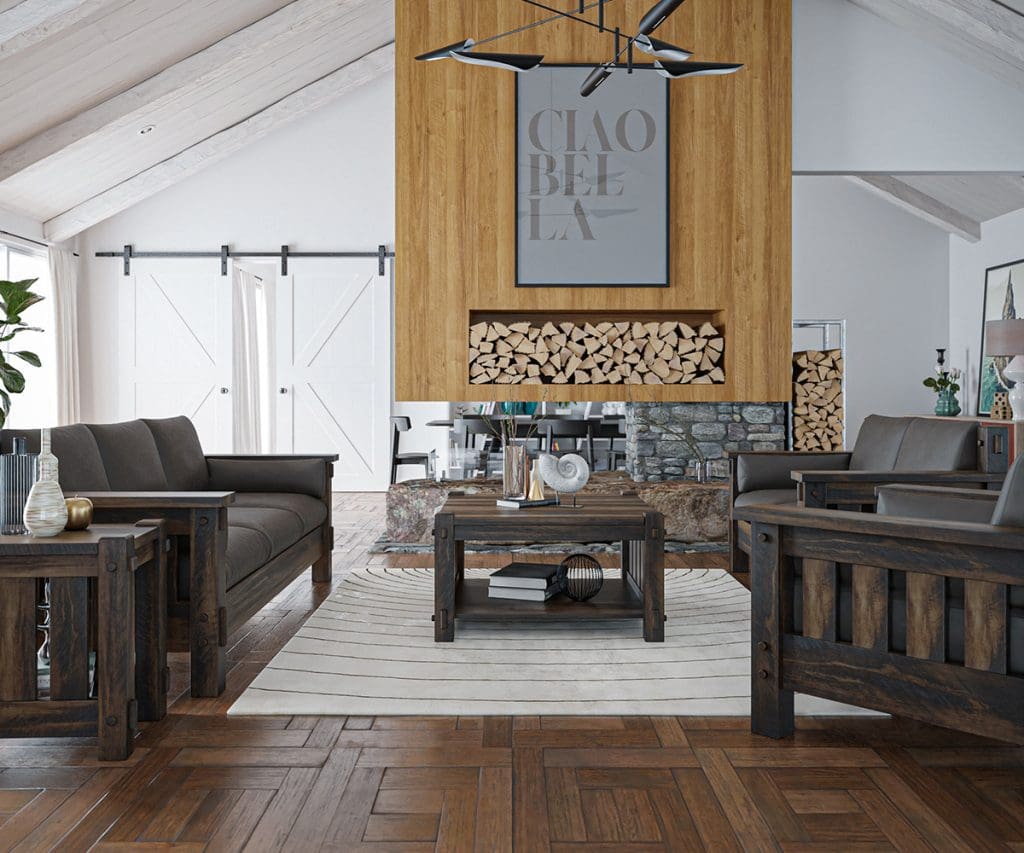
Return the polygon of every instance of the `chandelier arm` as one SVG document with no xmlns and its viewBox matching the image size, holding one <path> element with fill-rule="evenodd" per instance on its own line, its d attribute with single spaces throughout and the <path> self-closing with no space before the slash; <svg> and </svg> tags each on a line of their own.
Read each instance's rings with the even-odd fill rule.
<svg viewBox="0 0 1024 853">
<path fill-rule="evenodd" d="M 582 3 L 570 10 L 562 11 L 535 0 L 521 0 L 523 2 L 549 12 L 555 13 L 553 17 L 544 21 L 545 23 L 564 18 L 586 25 L 603 32 L 610 32 L 607 28 L 598 23 L 594 23 L 579 16 L 592 8 L 599 7 L 603 9 L 603 6 L 612 0 L 597 0 L 588 4 Z"/>
<path fill-rule="evenodd" d="M 561 19 L 568 18 L 584 23 L 591 24 L 575 16 L 581 11 L 585 12 L 596 7 L 602 7 L 613 0 L 593 0 L 593 2 L 565 12 L 560 11 L 544 6 L 540 7 L 556 13 L 551 16 L 487 38 L 475 42 L 475 46 L 482 45 L 544 25 Z M 535 3 L 531 5 L 540 5 Z"/>
</svg>

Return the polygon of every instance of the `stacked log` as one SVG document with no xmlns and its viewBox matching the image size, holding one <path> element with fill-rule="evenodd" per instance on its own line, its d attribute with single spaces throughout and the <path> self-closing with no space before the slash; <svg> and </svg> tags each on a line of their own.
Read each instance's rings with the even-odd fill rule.
<svg viewBox="0 0 1024 853">
<path fill-rule="evenodd" d="M 469 328 L 469 379 L 472 384 L 639 385 L 725 384 L 723 357 L 725 346 L 724 339 L 715 326 L 707 322 L 696 327 L 677 321 L 561 322 L 534 323 L 527 321 L 503 323 L 493 321 L 476 323 Z"/>
<path fill-rule="evenodd" d="M 794 382 L 793 415 L 794 449 L 806 451 L 840 451 L 844 449 L 843 435 L 845 418 L 843 390 L 844 359 L 840 350 L 812 351 L 794 353 Z"/>
</svg>

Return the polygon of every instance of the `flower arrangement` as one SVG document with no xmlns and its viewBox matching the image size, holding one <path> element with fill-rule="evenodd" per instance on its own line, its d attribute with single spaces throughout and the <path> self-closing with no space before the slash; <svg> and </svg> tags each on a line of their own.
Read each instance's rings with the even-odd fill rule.
<svg viewBox="0 0 1024 853">
<path fill-rule="evenodd" d="M 961 410 L 957 396 L 961 389 L 960 380 L 964 374 L 957 368 L 946 370 L 945 349 L 937 349 L 938 359 L 935 369 L 935 377 L 930 376 L 923 380 L 923 385 L 932 390 L 938 395 L 935 411 L 936 416 L 954 417 L 960 414 Z"/>
</svg>

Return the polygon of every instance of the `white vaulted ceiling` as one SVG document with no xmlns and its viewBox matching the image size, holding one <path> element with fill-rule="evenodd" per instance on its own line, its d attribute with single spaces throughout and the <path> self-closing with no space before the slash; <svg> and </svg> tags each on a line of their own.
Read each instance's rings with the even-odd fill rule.
<svg viewBox="0 0 1024 853">
<path fill-rule="evenodd" d="M 393 67 L 394 0 L 0 0 L 0 206 L 43 222 L 48 239 L 63 240 L 191 174 Z"/>
</svg>

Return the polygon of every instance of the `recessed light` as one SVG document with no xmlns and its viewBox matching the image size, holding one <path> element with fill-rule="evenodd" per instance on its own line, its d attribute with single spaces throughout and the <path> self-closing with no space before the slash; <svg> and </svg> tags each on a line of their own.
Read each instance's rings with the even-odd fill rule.
<svg viewBox="0 0 1024 853">
<path fill-rule="evenodd" d="M 146 135 L 150 133 L 155 129 L 155 125 L 147 125 L 140 129 L 139 134 L 142 135 Z"/>
</svg>

